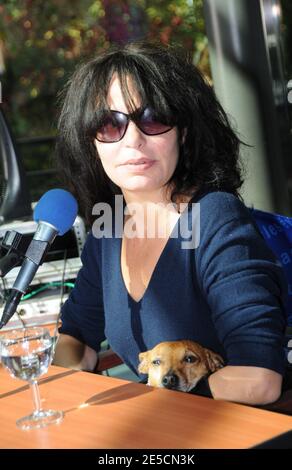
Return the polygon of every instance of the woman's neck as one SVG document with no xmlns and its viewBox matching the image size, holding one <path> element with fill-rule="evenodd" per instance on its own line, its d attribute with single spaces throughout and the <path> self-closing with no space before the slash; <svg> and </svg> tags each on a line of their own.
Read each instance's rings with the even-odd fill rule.
<svg viewBox="0 0 292 470">
<path fill-rule="evenodd" d="M 171 202 L 171 189 L 164 187 L 157 190 L 151 192 L 135 191 L 122 190 L 126 205 L 130 206 L 132 204 L 139 204 L 144 207 L 150 204 L 159 204 L 166 205 Z"/>
<path fill-rule="evenodd" d="M 169 232 L 169 228 L 173 227 L 179 217 L 180 212 L 185 208 L 185 205 L 180 205 L 180 203 L 186 204 L 190 199 L 191 197 L 180 198 L 177 205 L 171 202 L 171 193 L 170 189 L 162 188 L 161 190 L 154 193 L 132 193 L 128 191 L 123 192 L 126 204 L 125 220 L 125 224 L 124 228 L 132 230 L 133 228 L 139 233 L 138 238 L 151 238 L 155 237 L 162 238 Z"/>
</svg>

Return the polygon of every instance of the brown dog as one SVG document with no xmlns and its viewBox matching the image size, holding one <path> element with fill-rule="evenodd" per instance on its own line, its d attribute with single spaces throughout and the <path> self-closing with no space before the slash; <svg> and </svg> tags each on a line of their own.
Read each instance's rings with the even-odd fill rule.
<svg viewBox="0 0 292 470">
<path fill-rule="evenodd" d="M 188 340 L 180 340 L 182 341 L 165 342 L 161 342 L 152 349 L 139 354 L 139 359 L 140 363 L 138 367 L 139 372 L 148 374 L 148 385 L 187 392 L 194 388 L 202 378 L 223 367 L 224 364 L 221 356 L 195 342 Z"/>
</svg>

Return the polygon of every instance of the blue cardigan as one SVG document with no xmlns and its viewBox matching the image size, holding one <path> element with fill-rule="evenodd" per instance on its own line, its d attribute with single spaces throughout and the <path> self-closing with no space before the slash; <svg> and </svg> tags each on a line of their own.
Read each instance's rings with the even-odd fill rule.
<svg viewBox="0 0 292 470">
<path fill-rule="evenodd" d="M 192 221 L 192 204 L 198 199 L 193 199 L 180 217 L 174 230 L 178 231 L 178 238 L 170 237 L 159 259 L 143 298 L 137 302 L 133 300 L 127 291 L 122 277 L 120 264 L 121 238 L 95 238 L 90 231 L 81 257 L 83 265 L 78 275 L 75 286 L 62 309 L 62 326 L 59 333 L 71 335 L 99 352 L 101 341 L 107 338 L 112 348 L 137 375 L 138 354 L 151 348 L 161 341 L 185 339 L 191 339 L 222 355 L 228 365 L 265 367 L 283 374 L 285 367 L 285 357 L 282 345 L 286 323 L 282 300 L 287 288 L 282 271 L 255 225 L 246 206 L 234 195 L 223 192 L 208 192 L 200 196 L 200 238 L 198 247 L 190 249 L 181 248 L 183 239 L 180 229 L 183 223 Z"/>
</svg>

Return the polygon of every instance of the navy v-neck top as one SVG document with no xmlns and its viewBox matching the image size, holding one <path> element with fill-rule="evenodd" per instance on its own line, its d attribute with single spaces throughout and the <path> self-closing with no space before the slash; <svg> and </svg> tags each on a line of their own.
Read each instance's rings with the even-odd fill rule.
<svg viewBox="0 0 292 470">
<path fill-rule="evenodd" d="M 207 192 L 198 199 L 193 199 L 180 217 L 172 234 L 178 233 L 178 238 L 170 237 L 158 261 L 148 286 L 141 300 L 137 302 L 128 293 L 121 272 L 121 238 L 95 238 L 90 231 L 81 257 L 83 265 L 79 273 L 74 287 L 62 310 L 62 326 L 59 333 L 71 335 L 99 352 L 101 342 L 106 338 L 113 349 L 137 375 L 138 353 L 153 348 L 158 342 L 185 339 L 193 340 L 222 355 L 228 365 L 236 365 L 264 367 L 284 374 L 285 357 L 282 345 L 286 323 L 283 302 L 287 289 L 281 267 L 276 262 L 273 255 L 258 231 L 246 206 L 234 195 L 223 192 Z M 182 242 L 186 240 L 179 229 L 186 220 L 191 228 L 194 201 L 200 203 L 199 231 L 200 237 L 197 248 L 182 248 Z"/>
</svg>

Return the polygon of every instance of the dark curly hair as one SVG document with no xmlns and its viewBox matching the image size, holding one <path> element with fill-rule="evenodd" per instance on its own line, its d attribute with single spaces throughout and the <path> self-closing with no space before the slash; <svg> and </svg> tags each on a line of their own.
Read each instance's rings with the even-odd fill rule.
<svg viewBox="0 0 292 470">
<path fill-rule="evenodd" d="M 96 128 L 97 110 L 108 109 L 107 96 L 110 82 L 114 73 L 118 74 L 124 99 L 130 111 L 136 109 L 127 85 L 127 77 L 131 77 L 133 83 L 141 99 L 142 106 L 150 105 L 165 122 L 173 122 L 177 126 L 180 145 L 180 151 L 177 166 L 170 180 L 172 191 L 171 198 L 174 203 L 178 196 L 192 196 L 199 190 L 212 188 L 233 193 L 239 197 L 238 191 L 243 183 L 239 161 L 239 146 L 241 142 L 231 127 L 227 117 L 212 88 L 193 64 L 190 56 L 180 48 L 158 44 L 138 42 L 112 48 L 80 67 L 73 75 L 64 91 L 65 96 L 59 120 L 59 133 L 56 149 L 57 163 L 66 186 L 78 199 L 81 213 L 86 219 L 88 223 L 92 222 L 92 207 L 97 202 L 106 202 L 113 204 L 114 194 L 121 194 L 121 190 L 106 175 L 100 162 L 94 142 Z"/>
</svg>

